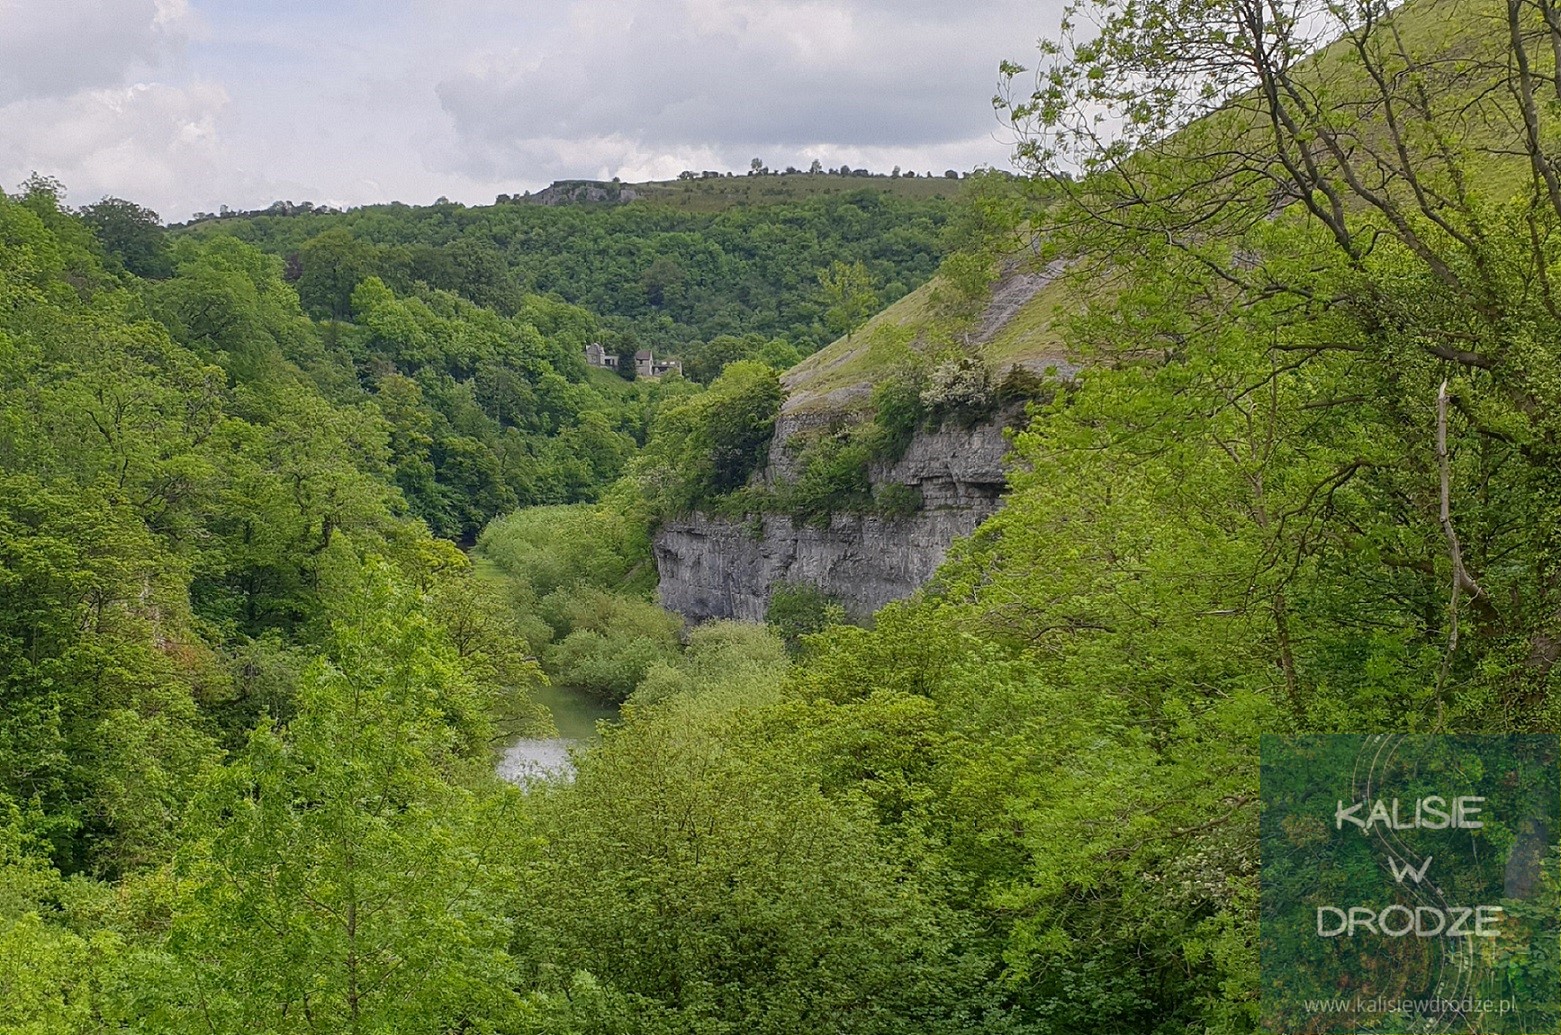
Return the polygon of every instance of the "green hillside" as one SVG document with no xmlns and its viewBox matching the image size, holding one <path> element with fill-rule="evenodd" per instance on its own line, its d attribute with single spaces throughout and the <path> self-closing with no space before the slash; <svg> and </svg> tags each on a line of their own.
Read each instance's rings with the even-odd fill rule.
<svg viewBox="0 0 1561 1035">
<path fill-rule="evenodd" d="M 866 324 L 803 360 L 784 375 L 788 411 L 853 409 L 888 372 L 906 364 L 924 363 L 954 353 L 978 356 L 999 380 L 1016 366 L 1039 374 L 1072 369 L 1058 320 L 1075 300 L 1070 282 L 1043 268 L 1036 270 L 1016 263 L 995 283 L 977 311 L 949 313 L 945 299 L 951 289 L 939 277 L 875 314 Z"/>
<path fill-rule="evenodd" d="M 939 175 L 929 177 L 919 173 L 911 177 L 784 173 L 755 176 L 741 175 L 647 182 L 628 185 L 646 202 L 690 211 L 713 212 L 740 206 L 769 205 L 842 195 L 865 189 L 908 200 L 927 201 L 952 200 L 958 196 L 960 180 L 944 176 L 940 170 Z"/>
<path fill-rule="evenodd" d="M 807 357 L 785 375 L 789 410 L 852 408 L 864 401 L 873 384 L 898 365 L 954 354 L 978 356 L 998 378 L 1017 364 L 1038 372 L 1072 366 L 1064 344 L 1066 324 L 1099 298 L 1109 260 L 1092 260 L 1087 274 L 1066 272 L 1067 263 L 1039 261 L 1027 246 L 994 255 L 989 243 L 984 260 L 1002 269 L 975 303 L 950 301 L 955 292 L 941 275 L 882 309 L 864 325 Z M 1425 126 L 1411 146 L 1444 148 L 1460 164 L 1465 190 L 1485 201 L 1499 201 L 1523 192 L 1530 177 L 1520 129 L 1489 84 L 1505 58 L 1503 13 L 1473 0 L 1427 0 L 1400 8 L 1391 18 L 1395 47 L 1421 65 L 1445 70 L 1429 123 L 1445 112 L 1452 128 L 1442 145 L 1425 139 Z M 1333 113 L 1341 134 L 1362 151 L 1382 154 L 1383 197 L 1414 200 L 1410 186 L 1393 176 L 1397 143 L 1389 131 L 1372 72 L 1351 40 L 1345 37 L 1297 63 L 1297 75 Z M 1228 161 L 1236 154 L 1255 167 L 1270 134 L 1255 96 L 1243 95 L 1127 163 L 1149 183 L 1173 190 L 1188 168 L 1208 164 L 1203 151 Z M 1266 218 L 1273 206 L 1266 177 L 1239 177 L 1209 168 L 1204 171 L 1210 180 L 1230 176 L 1218 201 L 1223 225 Z M 1051 217 L 1035 203 L 1026 212 L 1042 237 L 1057 229 L 1067 238 L 1066 216 Z M 1092 239 L 1093 231 L 1078 236 L 1076 255 L 1096 247 L 1100 255 L 1119 242 Z M 1363 215 L 1374 211 L 1369 199 L 1353 195 L 1341 199 L 1345 210 Z M 1423 168 L 1427 181 L 1451 195 L 1445 169 Z M 1542 76 L 1553 62 L 1543 55 L 1534 72 Z"/>
<path fill-rule="evenodd" d="M 549 294 L 607 319 L 612 350 L 629 354 L 642 347 L 673 354 L 725 336 L 783 339 L 804 355 L 833 338 L 819 276 L 837 262 L 860 264 L 879 298 L 891 301 L 926 282 L 947 250 L 943 231 L 963 183 L 951 179 L 783 175 L 707 179 L 651 185 L 562 183 L 531 197 L 502 197 L 496 205 L 472 207 L 446 202 L 430 206 L 376 205 L 339 213 L 294 207 L 207 220 L 176 231 L 180 237 L 236 237 L 284 260 L 307 311 L 318 317 L 348 318 L 353 287 L 367 276 L 377 276 L 401 295 L 426 287 L 446 291 L 508 316 L 528 294 Z M 626 202 L 576 202 L 576 197 L 620 197 L 642 188 L 649 196 Z"/>
</svg>

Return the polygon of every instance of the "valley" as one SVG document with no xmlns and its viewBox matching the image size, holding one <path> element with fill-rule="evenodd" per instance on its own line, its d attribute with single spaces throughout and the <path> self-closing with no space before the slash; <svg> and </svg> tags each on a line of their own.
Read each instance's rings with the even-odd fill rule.
<svg viewBox="0 0 1561 1035">
<path fill-rule="evenodd" d="M 1013 167 L 936 171 L 933 116 L 884 125 L 916 143 L 915 175 L 851 168 L 895 151 L 838 96 L 811 112 L 842 107 L 865 138 L 828 168 L 677 169 L 662 155 L 548 175 L 548 147 L 516 145 L 550 62 L 469 61 L 438 86 L 444 148 L 493 132 L 478 160 L 424 167 L 495 203 L 281 203 L 172 223 L 132 199 L 82 200 L 49 174 L 0 192 L 0 1035 L 344 1033 L 547 1035 L 1034 1035 L 1338 1031 L 1333 1003 L 1470 1002 L 1456 1021 L 1363 1006 L 1348 1030 L 1552 1030 L 1557 972 L 1553 785 L 1561 638 L 1561 15 L 1542 0 L 1327 7 L 1127 5 L 1100 0 L 1002 72 L 995 108 L 1013 139 Z M 548 134 L 639 108 L 573 85 Z M 1388 785 L 1380 769 L 1408 742 L 1438 747 Z M 557 33 L 617 30 L 570 7 Z M 513 88 L 500 118 L 476 115 L 472 98 Z M 733 103 L 699 125 L 771 117 Z M 591 148 L 628 147 L 616 132 L 583 131 Z M 698 39 L 745 33 L 754 9 Z M 1276 924 L 1278 892 L 1309 923 Z M 181 148 L 220 138 L 193 120 Z M 710 110 L 667 102 L 644 120 Z"/>
</svg>

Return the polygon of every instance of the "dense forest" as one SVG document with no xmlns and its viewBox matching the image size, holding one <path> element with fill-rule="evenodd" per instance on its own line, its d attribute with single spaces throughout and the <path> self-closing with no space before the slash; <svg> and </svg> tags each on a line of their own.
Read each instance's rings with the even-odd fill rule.
<svg viewBox="0 0 1561 1035">
<path fill-rule="evenodd" d="M 1561 638 L 1561 216 L 1556 12 L 1545 0 L 1348 7 L 1101 3 L 1080 9 L 1093 37 L 1049 43 L 1033 83 L 1013 64 L 1001 105 L 1022 135 L 1023 169 L 994 232 L 989 195 L 942 207 L 857 195 L 696 216 L 640 207 L 377 208 L 336 215 L 250 217 L 169 233 L 145 210 L 114 198 L 73 211 L 46 178 L 0 197 L 0 1032 L 795 1033 L 1249 1032 L 1260 1029 L 1258 738 L 1270 733 L 1555 731 Z M 863 495 L 862 469 L 928 422 L 978 420 L 1025 398 L 1005 503 L 917 595 L 857 625 L 805 586 L 775 594 L 768 623 L 685 626 L 655 604 L 650 537 L 666 514 L 899 506 Z M 1038 263 L 1062 262 L 1078 304 L 1057 318 L 1082 373 L 1012 386 L 970 354 L 984 392 L 928 394 L 925 369 L 882 381 L 863 426 L 841 435 L 783 501 L 754 487 L 782 399 L 783 345 L 798 355 L 861 320 L 860 271 L 884 301 L 934 273 L 988 284 L 1013 247 Z M 569 779 L 511 787 L 493 773 L 498 720 L 545 732 L 528 692 L 548 679 L 623 705 Z M 583 345 L 602 337 L 728 347 L 695 379 L 629 380 L 584 366 Z M 1557 959 L 1491 944 L 1492 965 L 1510 984 L 1554 988 Z"/>
<path fill-rule="evenodd" d="M 534 205 L 520 200 L 476 209 L 457 204 L 372 206 L 344 213 L 253 214 L 198 223 L 188 231 L 198 237 L 231 235 L 286 259 L 286 277 L 295 284 L 306 311 L 316 316 L 344 318 L 352 313 L 352 293 L 365 276 L 376 276 L 402 295 L 421 285 L 444 290 L 509 316 L 527 295 L 551 295 L 604 317 L 614 349 L 630 355 L 640 347 L 684 356 L 719 338 L 781 339 L 805 355 L 844 331 L 851 319 L 867 316 L 880 301 L 892 301 L 926 280 L 952 245 L 943 232 L 951 203 L 941 197 L 903 197 L 867 186 L 852 191 L 707 211 L 688 211 L 663 203 Z"/>
</svg>

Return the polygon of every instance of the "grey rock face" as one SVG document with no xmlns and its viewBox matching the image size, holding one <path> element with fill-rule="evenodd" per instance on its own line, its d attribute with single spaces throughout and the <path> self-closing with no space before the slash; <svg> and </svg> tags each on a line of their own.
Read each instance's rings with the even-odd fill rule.
<svg viewBox="0 0 1561 1035">
<path fill-rule="evenodd" d="M 530 203 L 552 206 L 557 205 L 605 203 L 619 204 L 635 200 L 640 196 L 631 187 L 614 182 L 590 181 L 558 181 L 527 198 Z"/>
<path fill-rule="evenodd" d="M 932 434 L 917 434 L 901 459 L 872 471 L 874 486 L 898 482 L 921 490 L 925 509 L 906 517 L 835 514 L 828 528 L 794 525 L 789 517 L 775 514 L 743 521 L 700 515 L 664 523 L 654 543 L 662 605 L 693 621 L 723 618 L 762 621 L 773 585 L 786 582 L 805 582 L 840 600 L 854 617 L 865 617 L 885 604 L 909 596 L 935 573 L 955 538 L 969 534 L 998 508 L 1006 482 L 1002 463 L 1007 446 L 1000 423 L 968 429 L 947 428 Z M 772 447 L 772 465 L 785 451 Z M 785 459 L 776 473 L 785 476 Z"/>
</svg>

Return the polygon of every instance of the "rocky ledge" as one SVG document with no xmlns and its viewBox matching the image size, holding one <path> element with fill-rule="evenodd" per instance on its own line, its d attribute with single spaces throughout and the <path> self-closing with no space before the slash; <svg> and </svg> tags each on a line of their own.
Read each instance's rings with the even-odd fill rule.
<svg viewBox="0 0 1561 1035">
<path fill-rule="evenodd" d="M 920 490 L 924 508 L 905 517 L 836 513 L 827 527 L 797 524 L 782 514 L 740 521 L 698 514 L 664 523 L 654 538 L 662 605 L 696 622 L 720 618 L 762 621 L 774 585 L 804 582 L 839 600 L 854 617 L 862 619 L 888 602 L 908 597 L 934 574 L 955 539 L 970 533 L 999 507 L 1006 482 L 1002 461 L 1008 445 L 1000 422 L 968 429 L 952 428 L 916 435 L 900 460 L 873 470 L 874 485 L 901 484 Z"/>
</svg>

